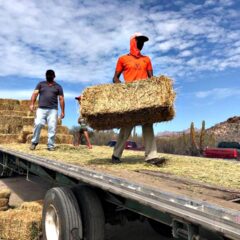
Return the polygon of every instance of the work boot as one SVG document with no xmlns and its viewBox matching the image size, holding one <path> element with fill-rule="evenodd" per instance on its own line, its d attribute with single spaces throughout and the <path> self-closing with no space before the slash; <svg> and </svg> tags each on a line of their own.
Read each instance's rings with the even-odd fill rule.
<svg viewBox="0 0 240 240">
<path fill-rule="evenodd" d="M 155 158 L 147 160 L 145 160 L 146 163 L 158 166 L 164 165 L 162 164 L 166 162 L 166 158 L 162 157 L 159 158 Z"/>
<path fill-rule="evenodd" d="M 48 147 L 47 150 L 50 151 L 55 151 L 55 147 Z"/>
<path fill-rule="evenodd" d="M 38 144 L 32 143 L 29 149 L 31 150 L 35 150 L 37 145 Z"/>
<path fill-rule="evenodd" d="M 112 155 L 112 163 L 117 164 L 121 163 L 122 161 L 121 162 L 120 158 L 116 157 L 117 156 Z"/>
</svg>

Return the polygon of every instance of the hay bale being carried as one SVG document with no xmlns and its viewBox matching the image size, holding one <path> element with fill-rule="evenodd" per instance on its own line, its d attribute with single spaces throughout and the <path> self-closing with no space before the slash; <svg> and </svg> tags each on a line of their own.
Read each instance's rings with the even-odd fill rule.
<svg viewBox="0 0 240 240">
<path fill-rule="evenodd" d="M 126 84 L 127 83 L 119 84 L 105 84 L 87 88 L 82 94 L 81 103 L 81 115 L 86 120 L 90 127 L 99 130 L 104 130 L 128 126 L 143 125 L 143 124 L 160 122 L 172 120 L 175 114 L 173 105 L 175 98 L 175 93 L 173 89 L 172 81 L 169 77 L 161 76 Z"/>
</svg>

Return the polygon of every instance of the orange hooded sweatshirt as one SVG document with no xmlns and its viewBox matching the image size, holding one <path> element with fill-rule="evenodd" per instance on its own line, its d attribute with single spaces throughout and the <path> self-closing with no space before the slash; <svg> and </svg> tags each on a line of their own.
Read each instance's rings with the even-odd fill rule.
<svg viewBox="0 0 240 240">
<path fill-rule="evenodd" d="M 126 55 L 121 56 L 118 60 L 116 68 L 117 73 L 123 73 L 124 78 L 125 82 L 129 83 L 134 81 L 148 78 L 148 74 L 147 71 L 151 71 L 152 70 L 152 66 L 150 58 L 147 56 L 143 56 L 137 46 L 136 36 L 133 35 L 130 40 L 130 53 Z"/>
</svg>

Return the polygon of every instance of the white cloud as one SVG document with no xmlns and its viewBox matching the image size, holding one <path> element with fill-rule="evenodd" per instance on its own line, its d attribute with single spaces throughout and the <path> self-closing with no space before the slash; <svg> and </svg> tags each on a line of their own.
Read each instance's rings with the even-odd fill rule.
<svg viewBox="0 0 240 240">
<path fill-rule="evenodd" d="M 180 5 L 181 11 L 169 10 L 164 10 L 164 6 L 159 6 L 158 1 L 145 2 L 145 7 L 141 6 L 141 1 L 91 1 L 83 0 L 79 1 L 71 0 L 62 1 L 56 0 L 29 1 L 25 0 L 20 1 L 14 0 L 5 1 L 0 0 L 0 26 L 1 30 L 0 37 L 0 76 L 15 75 L 34 78 L 42 76 L 46 69 L 51 68 L 55 70 L 59 80 L 78 82 L 99 83 L 110 81 L 114 72 L 117 57 L 128 52 L 130 35 L 134 32 L 140 31 L 149 35 L 150 39 L 143 52 L 152 56 L 153 63 L 158 68 L 161 64 L 161 71 L 177 77 L 186 74 L 204 70 L 218 71 L 228 68 L 240 68 L 239 52 L 235 50 L 240 37 L 240 31 L 230 28 L 238 23 L 240 13 L 231 7 L 233 0 L 219 1 L 207 0 L 204 5 L 196 4 L 190 4 Z M 165 62 L 156 62 L 160 55 L 167 54 L 172 50 L 176 52 L 173 62 L 170 57 L 165 58 Z"/>
<path fill-rule="evenodd" d="M 223 99 L 230 97 L 240 97 L 240 89 L 238 88 L 213 88 L 215 89 L 204 91 L 200 91 L 195 93 L 195 96 L 198 98 L 202 98 L 202 99 L 206 98 Z"/>
<path fill-rule="evenodd" d="M 10 99 L 30 99 L 33 92 L 33 90 L 26 90 L 22 89 L 16 90 L 2 89 L 1 88 L 0 93 L 1 98 Z M 65 92 L 64 90 L 64 97 L 67 99 L 73 99 L 77 96 L 79 96 L 79 92 L 67 91 Z"/>
</svg>

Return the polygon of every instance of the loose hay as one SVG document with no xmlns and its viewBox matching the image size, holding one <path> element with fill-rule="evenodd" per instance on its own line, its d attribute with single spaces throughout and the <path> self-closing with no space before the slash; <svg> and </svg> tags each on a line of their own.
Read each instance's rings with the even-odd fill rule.
<svg viewBox="0 0 240 240">
<path fill-rule="evenodd" d="M 138 151 L 124 151 L 123 156 L 123 162 L 118 165 L 110 163 L 113 149 L 106 146 L 93 146 L 93 149 L 89 149 L 84 146 L 76 147 L 68 145 L 61 145 L 57 147 L 56 151 L 51 152 L 47 151 L 45 145 L 39 145 L 36 151 L 29 150 L 29 145 L 23 144 L 5 145 L 8 148 L 39 156 L 44 157 L 66 163 L 83 166 L 97 170 L 106 170 L 120 173 L 121 171 L 152 170 L 176 175 L 188 179 L 198 180 L 198 181 L 232 189 L 240 190 L 240 163 L 237 161 L 228 161 L 219 159 L 217 160 L 199 157 L 194 157 L 160 153 L 159 155 L 168 159 L 166 164 L 159 168 L 154 166 L 150 166 L 144 163 L 144 152 Z"/>
<path fill-rule="evenodd" d="M 82 94 L 81 105 L 81 116 L 86 119 L 87 123 L 94 129 L 103 130 L 128 126 L 140 125 L 171 120 L 175 116 L 173 105 L 175 97 L 175 93 L 172 86 L 172 80 L 164 76 L 160 76 L 128 84 L 105 84 L 87 88 Z"/>
</svg>

